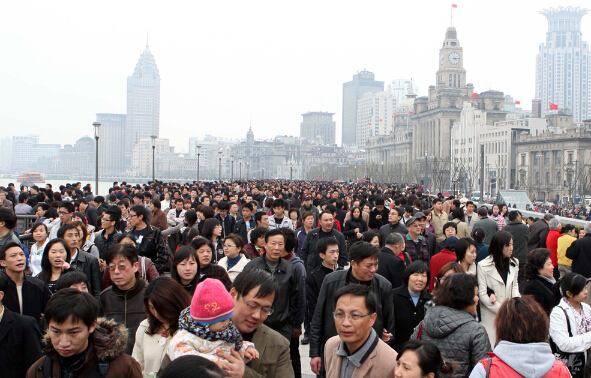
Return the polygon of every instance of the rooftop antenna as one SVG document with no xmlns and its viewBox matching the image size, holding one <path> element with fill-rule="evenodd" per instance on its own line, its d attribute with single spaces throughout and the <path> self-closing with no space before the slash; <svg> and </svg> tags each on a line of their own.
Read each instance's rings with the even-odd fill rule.
<svg viewBox="0 0 591 378">
<path fill-rule="evenodd" d="M 149 32 L 147 32 L 146 47 L 147 49 L 149 46 Z"/>
</svg>

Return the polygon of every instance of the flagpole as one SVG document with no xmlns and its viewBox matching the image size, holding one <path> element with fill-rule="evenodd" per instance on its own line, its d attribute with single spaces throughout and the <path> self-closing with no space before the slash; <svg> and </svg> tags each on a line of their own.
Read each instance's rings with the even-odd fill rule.
<svg viewBox="0 0 591 378">
<path fill-rule="evenodd" d="M 450 27 L 453 27 L 453 4 L 450 9 Z"/>
</svg>

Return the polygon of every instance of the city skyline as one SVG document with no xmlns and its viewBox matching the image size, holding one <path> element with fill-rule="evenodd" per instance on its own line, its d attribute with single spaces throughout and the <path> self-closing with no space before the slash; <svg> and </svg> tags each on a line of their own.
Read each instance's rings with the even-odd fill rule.
<svg viewBox="0 0 591 378">
<path fill-rule="evenodd" d="M 96 113 L 125 113 L 125 81 L 145 44 L 146 31 L 150 31 L 150 48 L 157 60 L 162 77 L 160 135 L 180 150 L 187 150 L 186 138 L 208 134 L 212 128 L 224 130 L 218 136 L 243 135 L 250 122 L 258 138 L 270 138 L 278 134 L 297 135 L 302 113 L 321 110 L 335 113 L 337 144 L 341 141 L 342 84 L 364 68 L 374 73 L 377 80 L 387 83 L 398 78 L 413 78 L 422 97 L 433 80 L 441 35 L 449 25 L 450 3 L 430 1 L 427 5 L 399 4 L 369 4 L 383 13 L 393 15 L 384 23 L 376 22 L 369 14 L 358 15 L 354 8 L 335 3 L 315 4 L 316 14 L 308 14 L 303 28 L 296 23 L 303 9 L 290 10 L 289 16 L 281 16 L 281 8 L 257 12 L 238 3 L 221 17 L 215 5 L 209 4 L 198 13 L 188 5 L 186 14 L 171 16 L 172 10 L 151 13 L 136 3 L 122 5 L 115 14 L 108 6 L 92 10 L 93 17 L 101 19 L 100 28 L 83 19 L 91 10 L 80 3 L 64 12 L 41 3 L 26 21 L 17 28 L 14 20 L 6 19 L 0 28 L 0 34 L 7 43 L 4 49 L 9 59 L 0 71 L 0 77 L 8 89 L 0 99 L 5 108 L 0 113 L 0 122 L 14 131 L 10 135 L 39 134 L 42 143 L 72 144 L 83 135 L 92 136 L 92 124 Z M 530 103 L 535 91 L 535 59 L 539 44 L 545 41 L 547 21 L 539 12 L 545 8 L 563 6 L 586 6 L 583 1 L 516 4 L 503 0 L 492 5 L 456 1 L 458 7 L 454 12 L 453 24 L 461 34 L 469 82 L 476 83 L 475 91 L 500 90 L 525 104 Z M 591 21 L 583 19 L 581 29 L 584 41 L 591 39 Z M 56 26 L 40 33 L 41 17 L 52 17 Z M 319 24 L 324 10 L 340 21 Z M 8 14 L 22 12 L 20 4 L 11 4 Z M 66 127 L 71 133 L 51 133 L 57 127 Z M 358 22 L 352 28 L 345 25 L 354 19 Z M 127 19 L 132 11 L 138 12 L 138 17 Z M 206 14 L 216 14 L 209 21 Z M 238 98 L 231 106 L 226 102 Z"/>
</svg>

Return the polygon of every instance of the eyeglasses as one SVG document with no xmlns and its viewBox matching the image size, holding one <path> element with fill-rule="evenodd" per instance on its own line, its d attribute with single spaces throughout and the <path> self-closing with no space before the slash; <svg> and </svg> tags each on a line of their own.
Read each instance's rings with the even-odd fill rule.
<svg viewBox="0 0 591 378">
<path fill-rule="evenodd" d="M 106 266 L 106 270 L 110 272 L 112 272 L 116 270 L 117 268 L 121 273 L 129 268 L 129 266 L 124 264 L 119 264 L 118 266 L 112 265 Z"/>
<path fill-rule="evenodd" d="M 256 305 L 254 305 L 246 301 L 242 295 L 241 297 L 243 301 L 251 311 L 261 311 L 262 314 L 271 315 L 273 314 L 274 310 L 272 307 L 263 307 Z"/>
<path fill-rule="evenodd" d="M 346 314 L 342 312 L 333 312 L 333 318 L 342 321 L 347 317 L 350 321 L 358 321 L 362 318 L 370 315 L 373 313 L 368 313 L 363 315 L 357 314 Z"/>
<path fill-rule="evenodd" d="M 130 213 L 129 218 L 137 217 L 139 215 L 135 214 L 131 214 Z"/>
<path fill-rule="evenodd" d="M 103 218 L 102 218 L 101 221 L 103 222 L 107 222 L 114 221 L 109 219 Z"/>
<path fill-rule="evenodd" d="M 65 215 L 70 214 L 69 212 L 65 211 L 58 211 L 58 214 L 61 215 Z"/>
</svg>

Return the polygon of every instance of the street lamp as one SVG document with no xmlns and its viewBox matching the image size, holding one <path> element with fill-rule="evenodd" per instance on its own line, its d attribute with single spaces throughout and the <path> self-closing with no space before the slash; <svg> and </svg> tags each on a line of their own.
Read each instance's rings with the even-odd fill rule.
<svg viewBox="0 0 591 378">
<path fill-rule="evenodd" d="M 95 194 L 98 195 L 99 187 L 98 189 L 99 183 L 99 170 L 98 166 L 99 152 L 99 128 L 102 124 L 96 121 L 92 124 L 94 128 L 95 143 L 96 141 L 95 150 Z"/>
<path fill-rule="evenodd" d="M 223 152 L 221 148 L 218 152 L 219 160 L 219 180 L 221 183 L 222 179 L 222 164 L 221 166 L 222 156 Z"/>
<path fill-rule="evenodd" d="M 198 143 L 196 142 L 195 141 L 197 153 L 197 181 L 199 184 L 200 176 L 200 152 L 201 146 L 196 144 Z"/>
<path fill-rule="evenodd" d="M 264 180 L 264 168 L 265 167 L 261 166 L 261 179 Z"/>
<path fill-rule="evenodd" d="M 423 186 L 424 184 L 424 188 L 423 193 L 427 188 L 427 184 L 428 166 L 428 153 L 429 152 L 425 151 L 425 170 L 424 181 Z"/>
<path fill-rule="evenodd" d="M 152 143 L 152 172 L 153 180 L 152 180 L 155 184 L 155 153 L 156 141 L 157 137 L 156 135 L 152 135 L 151 137 Z"/>
<path fill-rule="evenodd" d="M 231 155 L 231 178 L 230 182 L 233 182 L 233 172 L 234 174 L 233 170 L 234 166 L 233 168 L 234 160 L 234 155 Z"/>
<path fill-rule="evenodd" d="M 247 170 L 247 175 L 246 179 L 248 180 L 249 176 L 249 172 L 250 162 L 248 161 L 246 162 Z"/>
<path fill-rule="evenodd" d="M 242 180 L 242 157 L 240 157 L 239 160 L 239 180 Z"/>
<path fill-rule="evenodd" d="M 385 182 L 384 181 L 384 161 L 381 161 L 381 183 Z"/>
<path fill-rule="evenodd" d="M 293 166 L 294 164 L 293 159 L 294 158 L 290 159 L 290 180 L 293 180 Z"/>
</svg>

